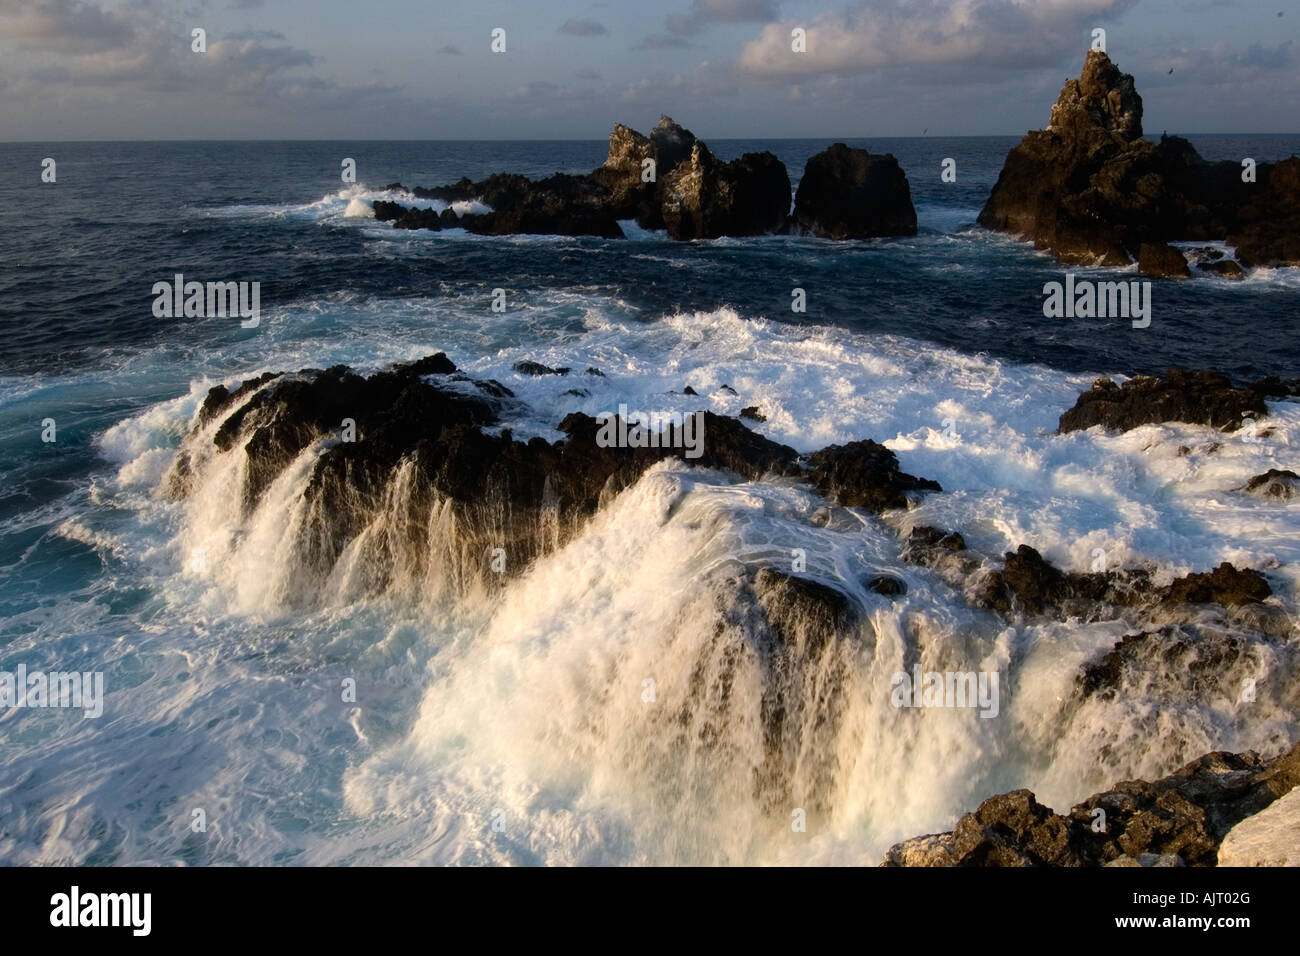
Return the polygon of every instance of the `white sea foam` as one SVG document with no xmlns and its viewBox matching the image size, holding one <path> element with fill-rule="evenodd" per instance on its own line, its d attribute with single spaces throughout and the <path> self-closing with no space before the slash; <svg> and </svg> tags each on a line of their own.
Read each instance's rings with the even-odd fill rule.
<svg viewBox="0 0 1300 956">
<path fill-rule="evenodd" d="M 256 347 L 236 341 L 211 367 L 262 370 L 348 362 L 366 370 L 444 350 L 472 377 L 500 379 L 523 399 L 509 426 L 553 439 L 563 413 L 614 408 L 734 414 L 754 404 L 769 418 L 755 429 L 801 450 L 870 437 L 895 449 L 905 470 L 944 484 L 913 512 L 812 521 L 823 501 L 798 482 L 732 484 L 721 475 L 662 465 L 623 494 L 578 537 L 508 586 L 499 602 L 472 601 L 436 614 L 400 595 L 287 614 L 294 584 L 286 557 L 310 448 L 245 517 L 233 492 L 242 457 L 220 455 L 201 465 L 193 496 L 176 503 L 157 491 L 208 387 L 231 376 L 217 373 L 107 430 L 98 445 L 111 470 L 89 489 L 97 509 L 68 516 L 60 534 L 98 553 L 109 569 L 101 603 L 69 600 L 12 617 L 13 650 L 60 654 L 62 666 L 105 670 L 107 695 L 102 730 L 0 714 L 39 779 L 4 758 L 0 856 L 9 861 L 612 862 L 669 860 L 874 863 L 892 840 L 942 828 L 989 793 L 1027 785 L 1058 809 L 1123 777 L 1156 775 L 1207 749 L 1273 748 L 1293 733 L 1294 664 L 1280 647 L 1258 646 L 1248 665 L 1261 690 L 1253 705 L 1150 693 L 1078 704 L 1072 686 L 1080 666 L 1132 630 L 1126 622 L 1013 624 L 971 607 L 934 573 L 900 561 L 895 530 L 922 523 L 961 530 L 972 547 L 992 556 L 1026 542 L 1063 567 L 1087 571 L 1099 548 L 1112 566 L 1148 564 L 1161 581 L 1226 560 L 1264 570 L 1292 614 L 1300 549 L 1300 501 L 1258 501 L 1239 488 L 1268 467 L 1299 469 L 1300 404 L 1277 402 L 1256 430 L 1262 441 L 1185 424 L 1055 435 L 1056 419 L 1093 377 L 972 356 L 907 339 L 778 324 L 723 309 L 642 322 L 628 305 L 576 291 L 529 303 L 526 313 L 497 318 L 458 304 L 347 299 L 316 303 L 271 322 Z M 716 628 L 741 568 L 788 567 L 793 547 L 808 552 L 808 574 L 846 591 L 864 610 L 837 663 L 808 677 L 845 695 L 834 734 L 808 732 L 809 758 L 791 771 L 790 807 L 765 805 L 752 786 L 766 749 L 757 719 L 763 670 L 736 627 Z M 1002 670 L 1004 703 L 996 721 L 965 711 L 901 711 L 888 706 L 889 677 L 910 654 L 930 669 Z M 892 601 L 864 590 L 862 578 L 882 571 L 904 579 L 909 593 Z M 512 370 L 523 358 L 573 369 L 568 376 L 528 377 Z M 215 823 L 203 840 L 187 831 L 190 807 L 205 806 Z M 814 826 L 793 834 L 788 814 L 804 802 Z M 340 700 L 342 678 L 358 680 L 357 703 Z M 645 679 L 655 679 L 656 704 L 642 702 Z M 193 549 L 205 552 L 207 572 L 193 570 Z M 94 647 L 65 635 L 102 633 Z M 346 563 L 331 584 L 348 593 Z M 687 694 L 698 675 L 713 692 Z M 122 375 L 144 375 L 143 359 Z"/>
</svg>

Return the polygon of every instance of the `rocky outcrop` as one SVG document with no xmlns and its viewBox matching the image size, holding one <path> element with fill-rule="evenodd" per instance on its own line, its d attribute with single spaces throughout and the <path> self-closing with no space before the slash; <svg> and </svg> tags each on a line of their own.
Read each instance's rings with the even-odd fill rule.
<svg viewBox="0 0 1300 956">
<path fill-rule="evenodd" d="M 680 163 L 662 180 L 659 192 L 660 210 L 664 225 L 671 237 L 682 240 L 755 235 L 780 231 L 786 224 L 790 202 L 790 182 L 784 166 L 771 152 L 746 154 L 728 163 L 718 160 L 703 143 L 695 142 L 688 159 Z"/>
<path fill-rule="evenodd" d="M 1157 144 L 1142 138 L 1142 102 L 1129 75 L 1122 73 L 1103 52 L 1089 51 L 1079 80 L 1068 80 L 1052 110 L 1049 128 L 1030 132 L 1011 152 L 978 222 L 987 228 L 1019 235 L 1065 262 L 1123 266 L 1139 255 L 1143 243 L 1163 245 L 1171 241 L 1224 239 L 1237 243 L 1240 258 L 1246 265 L 1300 260 L 1300 218 L 1296 214 L 1298 160 L 1258 165 L 1255 183 L 1242 182 L 1242 167 L 1236 162 L 1207 163 L 1185 139 L 1163 136 Z"/>
<path fill-rule="evenodd" d="M 1185 257 L 1179 249 L 1171 245 L 1162 243 L 1142 243 L 1139 248 L 1138 257 L 1138 269 L 1140 275 L 1157 278 L 1190 278 L 1191 274 Z"/>
<path fill-rule="evenodd" d="M 1075 806 L 1068 814 L 1058 814 L 1038 802 L 1031 791 L 1022 789 L 988 798 L 975 811 L 960 817 L 952 831 L 920 837 L 896 845 L 888 851 L 881 866 L 1047 866 L 1086 867 L 1154 857 L 1191 866 L 1215 866 L 1221 844 L 1234 827 L 1273 804 L 1300 783 L 1300 749 L 1300 745 L 1269 761 L 1250 751 L 1240 754 L 1211 752 L 1156 782 L 1126 781 Z"/>
<path fill-rule="evenodd" d="M 622 124 L 617 124 L 611 135 L 607 158 L 604 164 L 592 172 L 591 177 L 610 191 L 613 210 L 618 219 L 635 219 L 644 229 L 664 229 L 658 194 L 659 182 L 689 157 L 696 140 L 695 136 L 666 116 L 661 116 L 657 125 L 647 137 Z M 653 178 L 648 175 L 647 160 L 653 160 Z"/>
<path fill-rule="evenodd" d="M 533 234 L 554 234 L 572 236 L 597 236 L 605 238 L 623 238 L 624 234 L 610 205 L 610 193 L 604 186 L 588 178 L 559 173 L 531 184 L 518 196 L 508 203 L 498 198 L 491 213 L 461 216 L 461 225 L 472 233 L 490 235 Z"/>
<path fill-rule="evenodd" d="M 465 178 L 455 183 L 432 188 L 416 187 L 409 191 L 417 198 L 451 203 L 475 200 L 491 207 L 491 212 L 457 214 L 448 209 L 438 213 L 385 200 L 374 200 L 375 217 L 399 228 L 436 229 L 459 227 L 482 235 L 545 234 L 623 238 L 619 220 L 633 218 L 645 229 L 666 229 L 674 239 L 694 239 L 757 235 L 786 229 L 790 204 L 790 182 L 784 166 L 771 152 L 747 154 L 730 162 L 721 162 L 689 131 L 664 116 L 647 137 L 621 124 L 614 127 L 605 163 L 589 174 L 577 176 L 560 173 L 535 182 L 517 174 L 495 174 L 477 183 Z M 401 191 L 401 183 L 387 188 Z"/>
<path fill-rule="evenodd" d="M 900 472 L 896 456 L 892 451 L 873 441 L 868 440 L 842 445 L 829 446 L 809 456 L 809 479 L 822 493 L 835 498 L 845 507 L 861 507 L 876 512 L 909 506 L 909 494 L 927 491 L 942 491 L 939 483 Z"/>
<path fill-rule="evenodd" d="M 1061 414 L 1058 431 L 1064 433 L 1100 425 L 1113 430 L 1125 431 L 1147 424 L 1178 422 L 1208 425 L 1225 430 L 1240 428 L 1244 417 L 1261 418 L 1268 414 L 1267 406 L 1256 388 L 1235 388 L 1227 377 L 1217 372 L 1170 369 L 1164 378 L 1142 375 L 1117 385 L 1107 377 L 1097 380 L 1089 391 L 1081 394 L 1074 407 Z"/>
<path fill-rule="evenodd" d="M 907 178 L 894 156 L 890 154 L 872 156 L 866 151 L 837 143 L 808 160 L 795 197 L 793 221 L 801 229 L 817 236 L 839 240 L 916 234 L 917 219 Z"/>
<path fill-rule="evenodd" d="M 1261 165 L 1257 171 L 1259 187 L 1242 208 L 1236 224 L 1228 236 L 1228 242 L 1234 246 L 1239 260 L 1249 266 L 1300 265 L 1300 158 L 1293 157 L 1271 166 Z"/>
<path fill-rule="evenodd" d="M 168 489 L 177 498 L 188 496 L 196 470 L 212 455 L 241 454 L 246 460 L 240 492 L 243 515 L 250 514 L 272 482 L 313 447 L 304 493 L 311 527 L 303 528 L 305 575 L 326 576 L 345 548 L 382 513 L 390 527 L 396 515 L 413 536 L 441 523 L 458 530 L 457 550 L 480 556 L 498 547 L 507 550 L 513 572 L 568 540 L 608 497 L 633 483 L 653 464 L 669 457 L 755 481 L 769 474 L 811 480 L 825 493 L 852 505 L 876 509 L 906 506 L 905 490 L 939 487 L 900 472 L 893 452 L 868 442 L 827 450 L 808 472 L 795 449 L 770 441 L 737 419 L 702 411 L 690 442 L 683 425 L 670 425 L 651 442 L 649 431 L 622 447 L 602 439 L 603 422 L 576 412 L 559 423 L 563 441 L 515 441 L 508 430 L 488 434 L 515 398 L 500 382 L 467 379 L 443 353 L 363 377 L 344 367 L 259 377 L 232 390 L 214 387 L 201 407 L 193 432 L 174 462 Z M 386 538 L 376 540 L 377 560 L 429 561 L 430 546 Z M 564 374 L 567 370 L 520 362 L 520 374 Z M 615 435 L 637 433 L 640 427 L 614 419 Z M 338 440 L 346 420 L 353 422 L 353 439 Z"/>
</svg>

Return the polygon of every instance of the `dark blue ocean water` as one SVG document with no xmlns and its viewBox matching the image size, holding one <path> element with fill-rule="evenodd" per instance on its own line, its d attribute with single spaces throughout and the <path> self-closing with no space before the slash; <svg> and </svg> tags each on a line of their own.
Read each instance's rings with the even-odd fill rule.
<svg viewBox="0 0 1300 956">
<path fill-rule="evenodd" d="M 1292 298 L 1216 282 L 1158 286 L 1154 328 L 1138 331 L 1116 323 L 1053 322 L 1041 317 L 1042 284 L 1062 272 L 1048 257 L 1008 241 L 969 236 L 970 229 L 1014 138 L 850 140 L 851 144 L 898 156 L 909 176 L 922 227 L 919 238 L 839 244 L 782 238 L 677 245 L 666 238 L 632 243 L 581 240 L 520 245 L 507 240 L 412 246 L 393 256 L 371 235 L 315 216 L 257 217 L 213 215 L 236 207 L 305 205 L 339 190 L 341 158 L 356 158 L 359 182 L 374 189 L 393 181 L 426 186 L 507 170 L 532 176 L 589 170 L 604 160 L 604 142 L 110 143 L 0 144 L 0 161 L 10 173 L 0 184 L 0 373 L 50 371 L 102 363 L 147 343 L 173 342 L 178 361 L 233 334 L 227 325 L 153 318 L 151 286 L 179 271 L 202 279 L 261 281 L 263 303 L 287 307 L 343 292 L 376 297 L 477 295 L 494 286 L 529 292 L 579 287 L 621 298 L 642 311 L 648 321 L 673 309 L 706 310 L 725 305 L 789 322 L 826 323 L 853 330 L 890 332 L 1061 368 L 1152 372 L 1176 364 L 1217 367 L 1233 375 L 1300 374 L 1300 348 L 1290 330 Z M 1194 140 L 1206 158 L 1278 159 L 1300 150 L 1300 137 L 1218 137 Z M 712 142 L 723 158 L 769 148 L 785 161 L 795 184 L 807 158 L 830 141 L 785 140 Z M 793 286 L 808 290 L 809 310 L 799 317 L 788 310 Z M 40 161 L 50 155 L 59 163 L 57 184 L 40 182 Z M 940 162 L 949 156 L 958 162 L 957 183 L 940 182 Z M 719 266 L 702 273 L 689 267 L 696 260 Z"/>
</svg>

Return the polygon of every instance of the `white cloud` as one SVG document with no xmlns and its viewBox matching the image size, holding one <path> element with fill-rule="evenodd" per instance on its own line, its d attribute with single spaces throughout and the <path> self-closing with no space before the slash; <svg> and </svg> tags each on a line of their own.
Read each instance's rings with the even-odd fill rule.
<svg viewBox="0 0 1300 956">
<path fill-rule="evenodd" d="M 1091 28 L 1102 19 L 1110 20 L 1135 4 L 1138 0 L 870 0 L 847 9 L 820 13 L 805 21 L 790 20 L 765 26 L 758 38 L 745 45 L 737 64 L 748 75 L 760 77 L 796 77 L 839 72 L 855 72 L 890 66 L 963 63 L 990 66 L 1029 66 L 1056 62 L 1065 52 L 1087 50 Z M 807 53 L 794 53 L 791 48 L 791 31 L 798 26 L 807 30 Z"/>
</svg>

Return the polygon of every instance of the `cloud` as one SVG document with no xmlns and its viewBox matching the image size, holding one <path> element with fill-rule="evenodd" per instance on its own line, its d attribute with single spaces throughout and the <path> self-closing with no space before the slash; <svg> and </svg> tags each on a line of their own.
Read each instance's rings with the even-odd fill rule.
<svg viewBox="0 0 1300 956">
<path fill-rule="evenodd" d="M 463 51 L 456 45 L 449 44 L 440 48 L 437 52 L 444 55 L 463 55 Z"/>
<path fill-rule="evenodd" d="M 963 64 L 1001 67 L 1050 65 L 1072 51 L 1081 52 L 1087 48 L 1090 28 L 1102 17 L 1113 18 L 1136 4 L 1137 0 L 873 0 L 845 9 L 818 14 L 807 20 L 767 24 L 757 38 L 744 46 L 737 61 L 743 72 L 754 77 L 795 77 L 834 73 L 847 73 L 905 65 Z M 791 48 L 791 31 L 798 26 L 807 30 L 807 53 L 794 53 Z"/>
<path fill-rule="evenodd" d="M 665 26 L 669 34 L 677 36 L 692 36 L 700 33 L 709 22 L 739 23 L 750 22 L 768 22 L 776 20 L 779 15 L 777 4 L 771 0 L 695 0 L 690 13 L 670 13 L 665 19 Z"/>
<path fill-rule="evenodd" d="M 695 0 L 694 5 L 697 15 L 704 19 L 721 22 L 765 22 L 775 20 L 779 15 L 776 3 L 769 0 Z"/>
<path fill-rule="evenodd" d="M 0 34 L 18 39 L 24 48 L 67 54 L 90 54 L 114 49 L 136 38 L 137 28 L 123 12 L 106 10 L 94 4 L 73 0 L 0 0 Z"/>
<path fill-rule="evenodd" d="M 607 35 L 608 31 L 604 25 L 596 21 L 588 19 L 571 19 L 560 26 L 559 32 L 568 35 L 578 37 L 591 37 Z"/>
<path fill-rule="evenodd" d="M 1245 54 L 1238 54 L 1235 58 L 1235 62 L 1239 66 L 1273 70 L 1278 69 L 1290 69 L 1296 65 L 1297 60 L 1292 47 L 1294 41 L 1288 40 L 1274 48 L 1270 49 L 1260 44 L 1252 44 L 1247 50 Z"/>
<path fill-rule="evenodd" d="M 654 34 L 646 37 L 632 48 L 636 50 L 651 50 L 687 48 L 694 45 L 684 37 L 665 34 Z"/>
</svg>

